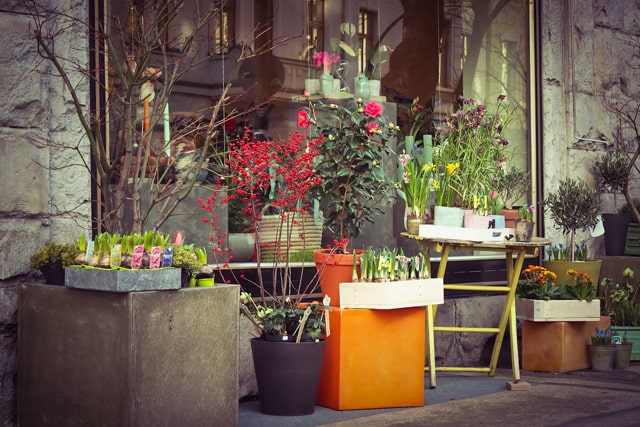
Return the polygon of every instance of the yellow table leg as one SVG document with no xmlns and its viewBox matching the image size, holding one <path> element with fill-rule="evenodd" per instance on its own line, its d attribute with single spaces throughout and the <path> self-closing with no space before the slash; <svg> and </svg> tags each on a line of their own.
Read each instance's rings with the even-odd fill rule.
<svg viewBox="0 0 640 427">
<path fill-rule="evenodd" d="M 427 353 L 429 372 L 430 384 L 430 388 L 436 388 L 436 378 L 435 355 L 434 326 L 435 314 L 433 305 L 427 305 L 427 347 L 428 345 Z"/>
<path fill-rule="evenodd" d="M 517 251 L 517 257 L 514 264 L 512 261 L 512 253 L 508 251 L 506 256 L 507 260 L 508 282 L 510 289 L 507 295 L 502 315 L 498 326 L 499 330 L 494 346 L 491 358 L 489 375 L 494 377 L 500 350 L 506 329 L 507 322 L 511 323 L 510 331 L 512 358 L 512 368 L 514 375 L 514 379 L 519 380 L 519 366 L 514 363 L 518 361 L 517 350 L 517 336 L 515 322 L 515 309 L 514 305 L 515 299 L 515 292 L 519 275 L 521 271 L 525 256 L 525 250 L 521 249 Z"/>
</svg>

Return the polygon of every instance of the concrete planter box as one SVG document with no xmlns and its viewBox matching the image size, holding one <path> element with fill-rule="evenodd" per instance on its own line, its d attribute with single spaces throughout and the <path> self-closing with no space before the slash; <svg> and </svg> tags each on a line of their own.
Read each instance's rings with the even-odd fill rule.
<svg viewBox="0 0 640 427">
<path fill-rule="evenodd" d="M 207 425 L 238 426 L 238 363 L 239 285 L 223 285 L 207 288 L 187 288 L 174 291 L 157 291 L 122 293 L 70 289 L 66 287 L 42 285 L 20 285 L 19 290 L 18 327 L 18 423 L 25 426 L 202 426 Z"/>
<path fill-rule="evenodd" d="M 340 308 L 391 309 L 425 306 L 429 305 L 440 304 L 444 303 L 443 278 L 408 280 L 385 282 L 354 282 L 340 284 Z"/>
<path fill-rule="evenodd" d="M 539 300 L 516 298 L 516 316 L 520 319 L 538 322 L 571 321 L 598 321 L 600 318 L 600 301 L 596 299 L 589 302 L 584 300 Z"/>
<path fill-rule="evenodd" d="M 181 286 L 181 269 L 177 268 L 122 270 L 109 269 L 68 267 L 65 270 L 65 286 L 73 288 L 101 291 L 118 292 L 146 291 L 151 290 L 178 290 Z"/>
</svg>

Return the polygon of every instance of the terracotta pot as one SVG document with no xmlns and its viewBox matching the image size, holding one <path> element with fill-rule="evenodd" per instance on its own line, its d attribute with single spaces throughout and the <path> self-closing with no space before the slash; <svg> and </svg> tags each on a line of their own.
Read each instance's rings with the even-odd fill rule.
<svg viewBox="0 0 640 427">
<path fill-rule="evenodd" d="M 502 209 L 501 213 L 505 218 L 505 227 L 508 228 L 515 228 L 515 221 L 519 218 L 519 214 L 517 209 Z"/>
<path fill-rule="evenodd" d="M 348 282 L 352 282 L 354 265 L 354 254 L 341 254 L 331 253 L 326 249 L 318 249 L 313 252 L 314 261 L 318 272 L 318 276 L 323 296 L 327 295 L 331 298 L 330 303 L 331 306 L 340 306 L 340 298 L 339 287 L 340 283 Z M 360 258 L 363 250 L 356 250 L 356 273 L 360 276 Z"/>
</svg>

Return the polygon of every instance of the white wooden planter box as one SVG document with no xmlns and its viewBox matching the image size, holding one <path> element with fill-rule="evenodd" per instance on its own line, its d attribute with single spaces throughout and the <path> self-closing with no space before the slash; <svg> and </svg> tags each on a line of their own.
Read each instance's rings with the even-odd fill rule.
<svg viewBox="0 0 640 427">
<path fill-rule="evenodd" d="M 459 227 L 438 226 L 429 224 L 421 224 L 419 227 L 419 236 L 429 238 L 443 238 L 476 242 L 504 241 L 506 235 L 514 235 L 515 233 L 513 228 L 494 229 L 479 229 Z"/>
<path fill-rule="evenodd" d="M 340 308 L 390 309 L 425 306 L 429 305 L 440 304 L 444 302 L 443 280 L 436 278 L 431 279 L 420 279 L 385 282 L 368 282 L 340 283 Z"/>
<path fill-rule="evenodd" d="M 537 300 L 516 298 L 516 317 L 522 319 L 537 322 L 570 321 L 600 321 L 600 300 L 594 299 L 589 302 L 582 300 Z"/>
</svg>

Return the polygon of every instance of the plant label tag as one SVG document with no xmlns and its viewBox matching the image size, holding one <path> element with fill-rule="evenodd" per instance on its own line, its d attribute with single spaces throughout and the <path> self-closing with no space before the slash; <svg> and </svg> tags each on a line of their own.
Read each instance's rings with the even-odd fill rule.
<svg viewBox="0 0 640 427">
<path fill-rule="evenodd" d="M 170 267 L 172 266 L 173 252 L 173 248 L 167 247 L 166 249 L 165 247 L 162 257 L 162 267 Z"/>
<path fill-rule="evenodd" d="M 95 241 L 91 240 L 89 242 L 88 240 L 87 247 L 85 257 L 85 263 L 88 264 L 90 259 L 93 254 L 94 250 L 94 242 Z"/>
<path fill-rule="evenodd" d="M 122 259 L 121 250 L 121 244 L 114 244 L 111 251 L 110 260 L 110 267 L 112 268 L 116 268 L 120 267 Z"/>
<path fill-rule="evenodd" d="M 134 269 L 138 269 L 142 267 L 142 262 L 144 251 L 144 246 L 142 245 L 136 245 L 134 248 L 134 252 L 132 257 L 131 268 Z"/>
<path fill-rule="evenodd" d="M 150 269 L 151 268 L 159 268 L 161 264 L 161 260 L 162 256 L 161 248 L 159 246 L 155 246 L 151 248 L 151 250 L 149 264 Z"/>
</svg>

